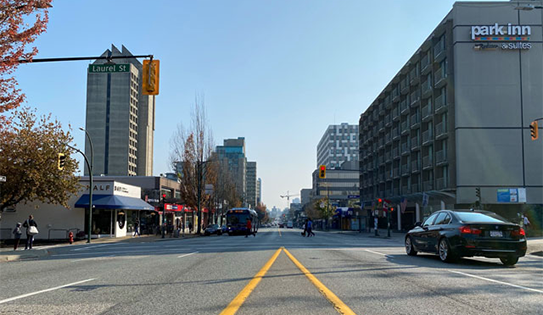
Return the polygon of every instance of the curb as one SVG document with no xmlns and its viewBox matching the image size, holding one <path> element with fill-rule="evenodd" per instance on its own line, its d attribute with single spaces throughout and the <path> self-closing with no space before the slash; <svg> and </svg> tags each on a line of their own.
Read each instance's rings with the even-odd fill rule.
<svg viewBox="0 0 543 315">
<path fill-rule="evenodd" d="M 23 254 L 0 255 L 0 263 L 5 262 L 21 261 L 39 259 L 40 257 L 47 256 L 49 255 L 49 251 L 46 249 L 42 249 L 44 250 L 38 250 L 27 252 Z"/>
</svg>

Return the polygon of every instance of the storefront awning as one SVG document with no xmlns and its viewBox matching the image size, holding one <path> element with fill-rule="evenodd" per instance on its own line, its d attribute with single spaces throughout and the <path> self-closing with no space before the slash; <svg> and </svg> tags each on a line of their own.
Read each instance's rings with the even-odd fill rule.
<svg viewBox="0 0 543 315">
<path fill-rule="evenodd" d="M 149 204 L 140 199 L 131 197 L 115 195 L 93 195 L 93 208 L 110 209 L 140 210 L 154 210 L 155 208 Z M 75 208 L 88 208 L 89 204 L 89 195 L 84 193 L 75 204 Z"/>
</svg>

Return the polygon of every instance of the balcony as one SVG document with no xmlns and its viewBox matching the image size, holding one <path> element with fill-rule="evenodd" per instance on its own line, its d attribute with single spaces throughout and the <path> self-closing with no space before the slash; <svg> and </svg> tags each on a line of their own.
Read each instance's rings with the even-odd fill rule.
<svg viewBox="0 0 543 315">
<path fill-rule="evenodd" d="M 420 126 L 420 122 L 421 122 L 419 113 L 417 112 L 416 112 L 412 115 L 411 116 L 411 128 L 414 129 L 415 129 Z"/>
<path fill-rule="evenodd" d="M 420 94 L 420 90 L 417 89 L 417 90 L 410 94 L 410 101 L 411 99 L 410 106 L 412 107 L 416 107 L 420 105 L 420 99 L 421 101 Z"/>
<path fill-rule="evenodd" d="M 391 133 L 387 133 L 385 136 L 385 144 L 387 144 L 391 143 L 392 139 Z"/>
<path fill-rule="evenodd" d="M 393 110 L 392 113 L 392 117 L 394 121 L 398 120 L 400 117 L 400 109 L 397 105 Z"/>
<path fill-rule="evenodd" d="M 415 151 L 416 150 L 420 149 L 419 137 L 418 136 L 416 137 L 411 138 L 411 150 Z"/>
<path fill-rule="evenodd" d="M 400 173 L 399 168 L 394 168 L 393 171 L 393 176 L 394 178 L 398 178 L 400 177 Z"/>
<path fill-rule="evenodd" d="M 410 146 L 409 141 L 405 143 L 402 143 L 401 148 L 401 153 L 402 155 L 406 155 L 410 153 Z"/>
<path fill-rule="evenodd" d="M 385 124 L 383 120 L 381 120 L 380 122 L 379 120 L 377 127 L 378 125 L 378 130 L 380 133 L 385 131 Z"/>
<path fill-rule="evenodd" d="M 410 171 L 409 164 L 403 164 L 401 168 L 402 172 L 402 176 L 408 176 L 410 175 Z"/>
<path fill-rule="evenodd" d="M 383 148 L 384 146 L 384 138 L 380 138 L 378 141 L 378 148 L 379 150 Z"/>
<path fill-rule="evenodd" d="M 406 119 L 406 120 L 401 122 L 401 134 L 404 135 L 408 133 L 410 129 L 409 120 L 410 119 Z"/>
<path fill-rule="evenodd" d="M 394 149 L 393 147 L 392 154 L 393 158 L 395 159 L 400 157 L 399 153 L 399 149 L 400 148 L 396 147 Z"/>
<path fill-rule="evenodd" d="M 444 38 L 442 38 L 434 47 L 434 62 L 438 62 L 442 60 L 443 60 L 444 56 L 445 58 L 446 52 Z"/>
<path fill-rule="evenodd" d="M 436 151 L 436 165 L 442 165 L 447 163 L 447 154 L 445 150 L 439 150 L 441 151 Z"/>
<path fill-rule="evenodd" d="M 435 113 L 437 114 L 441 113 L 445 111 L 447 107 L 447 101 L 445 97 L 446 96 L 442 94 L 442 95 L 436 98 L 435 101 Z"/>
<path fill-rule="evenodd" d="M 393 140 L 395 140 L 399 138 L 400 137 L 400 133 L 398 127 L 394 128 L 392 130 L 392 136 Z"/>
<path fill-rule="evenodd" d="M 400 102 L 400 112 L 402 115 L 407 113 L 409 109 L 408 103 L 407 99 L 405 99 Z"/>
<path fill-rule="evenodd" d="M 428 72 L 431 68 L 430 58 L 430 54 L 428 52 L 421 60 L 421 73 L 424 74 Z"/>
<path fill-rule="evenodd" d="M 420 192 L 419 184 L 415 183 L 417 184 L 411 184 L 411 193 L 415 193 Z"/>
<path fill-rule="evenodd" d="M 385 126 L 388 127 L 392 124 L 392 116 L 393 115 L 389 114 L 387 116 L 386 115 L 384 120 L 385 122 Z"/>
<path fill-rule="evenodd" d="M 442 190 L 448 187 L 448 182 L 446 178 L 437 178 L 436 181 L 436 190 Z"/>
<path fill-rule="evenodd" d="M 422 98 L 425 98 L 423 99 L 430 97 L 432 93 L 432 83 L 430 79 L 429 79 L 424 82 L 423 81 L 422 88 Z"/>
<path fill-rule="evenodd" d="M 409 187 L 407 185 L 403 185 L 401 189 L 403 195 L 404 194 L 409 194 L 410 192 Z"/>
<path fill-rule="evenodd" d="M 420 78 L 418 77 L 420 76 L 418 64 L 410 71 L 409 75 L 410 81 L 411 86 L 412 85 L 416 85 L 419 81 Z"/>
<path fill-rule="evenodd" d="M 422 133 L 422 144 L 423 146 L 431 144 L 433 142 L 433 138 L 432 129 L 428 129 Z"/>
<path fill-rule="evenodd" d="M 379 115 L 384 116 L 385 114 L 385 107 L 384 102 L 380 102 L 378 107 Z"/>
<path fill-rule="evenodd" d="M 427 181 L 424 181 L 423 184 L 423 191 L 430 191 L 434 189 L 433 181 L 429 181 L 431 180 Z"/>
<path fill-rule="evenodd" d="M 385 153 L 385 162 L 387 162 L 387 163 L 392 161 L 392 155 L 390 151 L 389 151 Z"/>
<path fill-rule="evenodd" d="M 413 173 L 420 172 L 420 161 L 418 160 L 416 160 L 411 162 L 411 169 Z"/>
<path fill-rule="evenodd" d="M 385 175 L 386 174 L 382 173 L 380 175 L 379 173 L 378 180 L 379 178 L 379 183 L 384 183 L 385 181 Z"/>
<path fill-rule="evenodd" d="M 440 69 L 434 73 L 434 76 L 435 88 L 439 88 L 445 85 L 447 81 L 447 74 L 444 69 Z"/>
<path fill-rule="evenodd" d="M 387 95 L 385 98 L 384 104 L 385 102 L 385 107 L 386 109 L 390 109 L 392 105 L 392 99 L 391 95 Z"/>
<path fill-rule="evenodd" d="M 436 139 L 441 139 L 447 137 L 447 132 L 446 123 L 442 122 L 440 123 L 438 123 L 435 128 L 436 128 Z"/>
<path fill-rule="evenodd" d="M 422 121 L 426 122 L 427 121 L 431 120 L 433 117 L 433 113 L 431 103 L 428 103 L 427 105 L 422 108 Z"/>
<path fill-rule="evenodd" d="M 377 122 L 379 120 L 379 116 L 378 111 L 374 110 L 372 116 L 373 121 Z"/>
<path fill-rule="evenodd" d="M 409 81 L 408 77 L 406 77 L 401 81 L 400 86 L 400 90 L 401 94 L 407 94 L 409 91 Z"/>
<path fill-rule="evenodd" d="M 431 156 L 426 156 L 424 157 L 423 158 L 423 166 L 422 164 L 423 169 L 429 169 L 433 167 L 433 161 Z"/>
<path fill-rule="evenodd" d="M 399 89 L 400 91 L 399 86 L 397 86 L 393 89 L 392 94 L 392 101 L 395 102 L 399 101 L 400 94 Z"/>
</svg>

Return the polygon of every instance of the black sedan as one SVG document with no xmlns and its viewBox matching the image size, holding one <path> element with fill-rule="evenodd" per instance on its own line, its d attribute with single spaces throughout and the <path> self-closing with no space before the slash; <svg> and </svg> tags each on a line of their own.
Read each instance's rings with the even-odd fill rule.
<svg viewBox="0 0 543 315">
<path fill-rule="evenodd" d="M 406 234 L 405 241 L 406 254 L 413 256 L 420 252 L 437 253 L 442 261 L 451 262 L 461 257 L 483 256 L 490 258 L 499 258 L 504 265 L 512 266 L 517 263 L 519 258 L 525 255 L 527 247 L 525 232 L 519 225 L 511 222 L 492 212 L 477 210 L 442 210 L 434 213 L 421 224 L 417 223 L 415 227 Z"/>
<path fill-rule="evenodd" d="M 204 231 L 204 235 L 208 236 L 212 234 L 222 235 L 223 232 L 222 227 L 216 224 L 215 224 L 208 226 Z"/>
</svg>

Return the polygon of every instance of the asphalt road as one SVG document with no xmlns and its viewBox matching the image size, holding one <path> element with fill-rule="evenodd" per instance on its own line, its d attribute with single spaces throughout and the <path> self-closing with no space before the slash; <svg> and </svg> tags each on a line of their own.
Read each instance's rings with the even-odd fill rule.
<svg viewBox="0 0 543 315">
<path fill-rule="evenodd" d="M 433 255 L 406 256 L 401 239 L 384 239 L 319 232 L 312 238 L 302 238 L 298 229 L 274 229 L 260 229 L 257 237 L 227 236 L 213 236 L 182 240 L 178 239 L 154 242 L 111 243 L 58 247 L 51 250 L 51 255 L 38 260 L 2 263 L 0 267 L 0 314 L 221 314 L 337 314 L 341 312 L 360 314 L 543 314 L 543 257 L 529 255 L 521 259 L 515 268 L 504 267 L 497 259 L 473 258 L 463 259 L 454 264 L 445 264 Z"/>
</svg>

